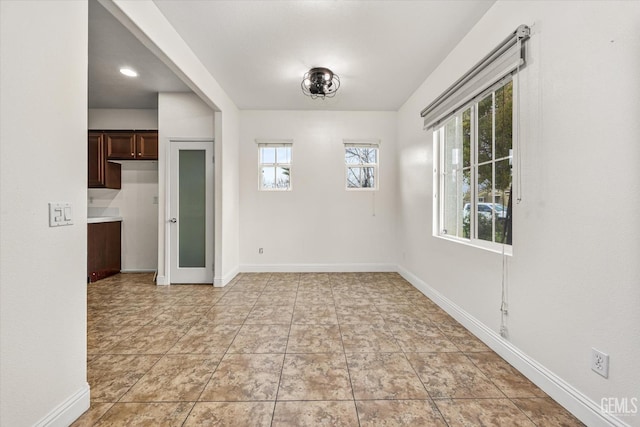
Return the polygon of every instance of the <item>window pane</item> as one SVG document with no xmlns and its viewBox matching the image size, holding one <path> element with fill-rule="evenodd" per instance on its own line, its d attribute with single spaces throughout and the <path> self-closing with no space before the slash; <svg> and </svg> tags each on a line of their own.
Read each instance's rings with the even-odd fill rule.
<svg viewBox="0 0 640 427">
<path fill-rule="evenodd" d="M 273 147 L 261 147 L 260 152 L 261 156 L 260 157 L 260 162 L 263 163 L 275 163 L 275 148 Z"/>
<path fill-rule="evenodd" d="M 445 193 L 444 197 L 443 222 L 443 227 L 447 235 L 468 238 L 469 236 L 470 192 L 470 170 L 464 170 L 445 175 L 444 189 Z"/>
<path fill-rule="evenodd" d="M 445 172 L 453 171 L 462 167 L 461 160 L 462 162 L 462 155 L 461 151 L 462 145 L 462 130 L 460 116 L 458 115 L 452 118 L 445 126 L 444 136 L 445 140 L 444 144 L 445 166 Z"/>
<path fill-rule="evenodd" d="M 463 224 L 462 235 L 459 234 L 460 237 L 469 238 L 471 237 L 470 228 L 471 196 L 471 171 L 472 170 L 468 169 L 463 170 L 462 178 L 463 180 L 461 189 L 463 209 Z"/>
<path fill-rule="evenodd" d="M 361 179 L 361 170 L 362 168 L 353 167 L 349 167 L 347 170 L 347 187 L 350 188 L 359 188 L 362 186 L 360 185 Z"/>
<path fill-rule="evenodd" d="M 449 173 L 444 176 L 444 199 L 442 232 L 447 235 L 457 236 L 461 222 L 459 212 L 460 212 L 457 208 L 459 204 L 459 195 L 457 189 L 457 173 Z"/>
<path fill-rule="evenodd" d="M 363 174 L 363 179 L 361 187 L 364 188 L 374 188 L 375 186 L 374 168 L 370 167 L 366 167 L 368 168 L 362 168 Z"/>
<path fill-rule="evenodd" d="M 372 164 L 377 163 L 377 153 L 378 149 L 376 148 L 363 148 L 363 158 L 365 159 L 365 163 Z"/>
<path fill-rule="evenodd" d="M 261 173 L 262 175 L 262 188 L 275 188 L 275 167 L 262 167 Z"/>
<path fill-rule="evenodd" d="M 480 163 L 488 161 L 493 158 L 493 150 L 492 146 L 493 142 L 493 113 L 492 105 L 493 95 L 491 94 L 478 103 L 478 153 L 478 162 Z"/>
<path fill-rule="evenodd" d="M 463 155 L 463 167 L 470 167 L 471 163 L 471 109 L 468 109 L 463 112 L 462 117 Z"/>
<path fill-rule="evenodd" d="M 355 147 L 345 147 L 345 162 L 348 164 L 368 164 L 377 163 L 377 148 Z"/>
<path fill-rule="evenodd" d="M 508 157 L 512 148 L 513 116 L 512 104 L 513 98 L 512 94 L 513 84 L 511 81 L 499 89 L 495 93 L 495 151 L 496 149 L 495 157 L 496 159 Z"/>
<path fill-rule="evenodd" d="M 493 241 L 493 212 L 491 203 L 480 202 L 480 200 L 492 200 L 493 181 L 492 172 L 492 164 L 487 164 L 478 167 L 477 190 L 478 211 L 477 212 L 477 238 L 482 240 Z"/>
<path fill-rule="evenodd" d="M 348 164 L 358 164 L 362 163 L 360 157 L 358 148 L 354 147 L 346 147 L 345 150 L 345 162 Z"/>
<path fill-rule="evenodd" d="M 277 163 L 283 163 L 287 164 L 291 163 L 291 147 L 277 147 L 276 150 L 276 159 Z"/>
<path fill-rule="evenodd" d="M 288 168 L 276 167 L 276 188 L 283 189 L 288 189 L 290 184 L 290 169 Z"/>
<path fill-rule="evenodd" d="M 374 167 L 349 167 L 347 170 L 347 188 L 374 188 L 375 184 Z"/>
</svg>

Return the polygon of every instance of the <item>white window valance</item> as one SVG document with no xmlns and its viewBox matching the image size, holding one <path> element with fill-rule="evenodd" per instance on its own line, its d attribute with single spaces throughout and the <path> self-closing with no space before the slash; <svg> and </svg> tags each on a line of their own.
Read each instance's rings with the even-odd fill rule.
<svg viewBox="0 0 640 427">
<path fill-rule="evenodd" d="M 260 145 L 267 146 L 278 146 L 289 145 L 293 144 L 293 139 L 255 139 L 255 143 Z"/>
<path fill-rule="evenodd" d="M 343 142 L 345 146 L 354 147 L 365 147 L 378 148 L 380 144 L 380 140 L 378 139 L 344 139 Z"/>
<path fill-rule="evenodd" d="M 525 54 L 523 41 L 529 38 L 530 30 L 527 25 L 521 25 L 501 43 L 425 108 L 421 111 L 421 115 L 424 119 L 424 128 L 427 129 L 435 127 L 494 84 L 503 78 L 525 65 Z"/>
</svg>

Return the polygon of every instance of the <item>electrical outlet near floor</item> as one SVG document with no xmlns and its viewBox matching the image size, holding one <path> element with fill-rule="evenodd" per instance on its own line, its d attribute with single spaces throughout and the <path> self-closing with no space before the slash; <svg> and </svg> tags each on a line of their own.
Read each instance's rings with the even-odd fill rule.
<svg viewBox="0 0 640 427">
<path fill-rule="evenodd" d="M 592 347 L 591 362 L 591 368 L 592 370 L 605 378 L 608 378 L 609 364 L 609 355 L 602 352 Z"/>
<path fill-rule="evenodd" d="M 263 254 L 263 248 L 259 248 L 258 251 L 259 254 Z"/>
</svg>

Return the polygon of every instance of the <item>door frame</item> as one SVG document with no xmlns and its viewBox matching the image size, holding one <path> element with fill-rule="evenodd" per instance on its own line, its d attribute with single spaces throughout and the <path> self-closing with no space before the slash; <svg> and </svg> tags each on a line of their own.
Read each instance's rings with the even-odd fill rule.
<svg viewBox="0 0 640 427">
<path fill-rule="evenodd" d="M 210 199 L 211 214 L 207 216 L 207 228 L 210 228 L 210 235 L 211 243 L 206 246 L 206 250 L 210 250 L 206 260 L 211 263 L 211 281 L 207 281 L 202 284 L 214 284 L 215 278 L 216 240 L 216 204 L 215 177 L 216 173 L 215 156 L 215 148 L 216 150 L 215 138 L 182 138 L 168 138 L 165 151 L 166 155 L 165 170 L 165 237 L 164 241 L 165 251 L 165 284 L 169 285 L 174 284 L 178 285 L 181 283 L 175 283 L 171 281 L 172 266 L 171 262 L 172 252 L 171 218 L 172 186 L 171 178 L 172 158 L 172 149 L 176 143 L 180 143 L 211 144 L 211 174 L 207 174 L 210 181 L 209 183 L 211 188 Z"/>
</svg>

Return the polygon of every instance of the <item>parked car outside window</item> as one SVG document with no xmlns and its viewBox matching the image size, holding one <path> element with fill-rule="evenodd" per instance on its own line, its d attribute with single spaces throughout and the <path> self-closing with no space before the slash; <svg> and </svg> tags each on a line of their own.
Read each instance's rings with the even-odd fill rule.
<svg viewBox="0 0 640 427">
<path fill-rule="evenodd" d="M 507 216 L 507 209 L 501 204 L 495 203 L 489 203 L 481 202 L 477 204 L 477 212 L 487 218 L 491 218 L 492 214 L 495 212 L 497 219 L 505 219 Z M 463 208 L 463 213 L 464 217 L 468 217 L 470 210 L 470 203 L 466 203 Z"/>
</svg>

